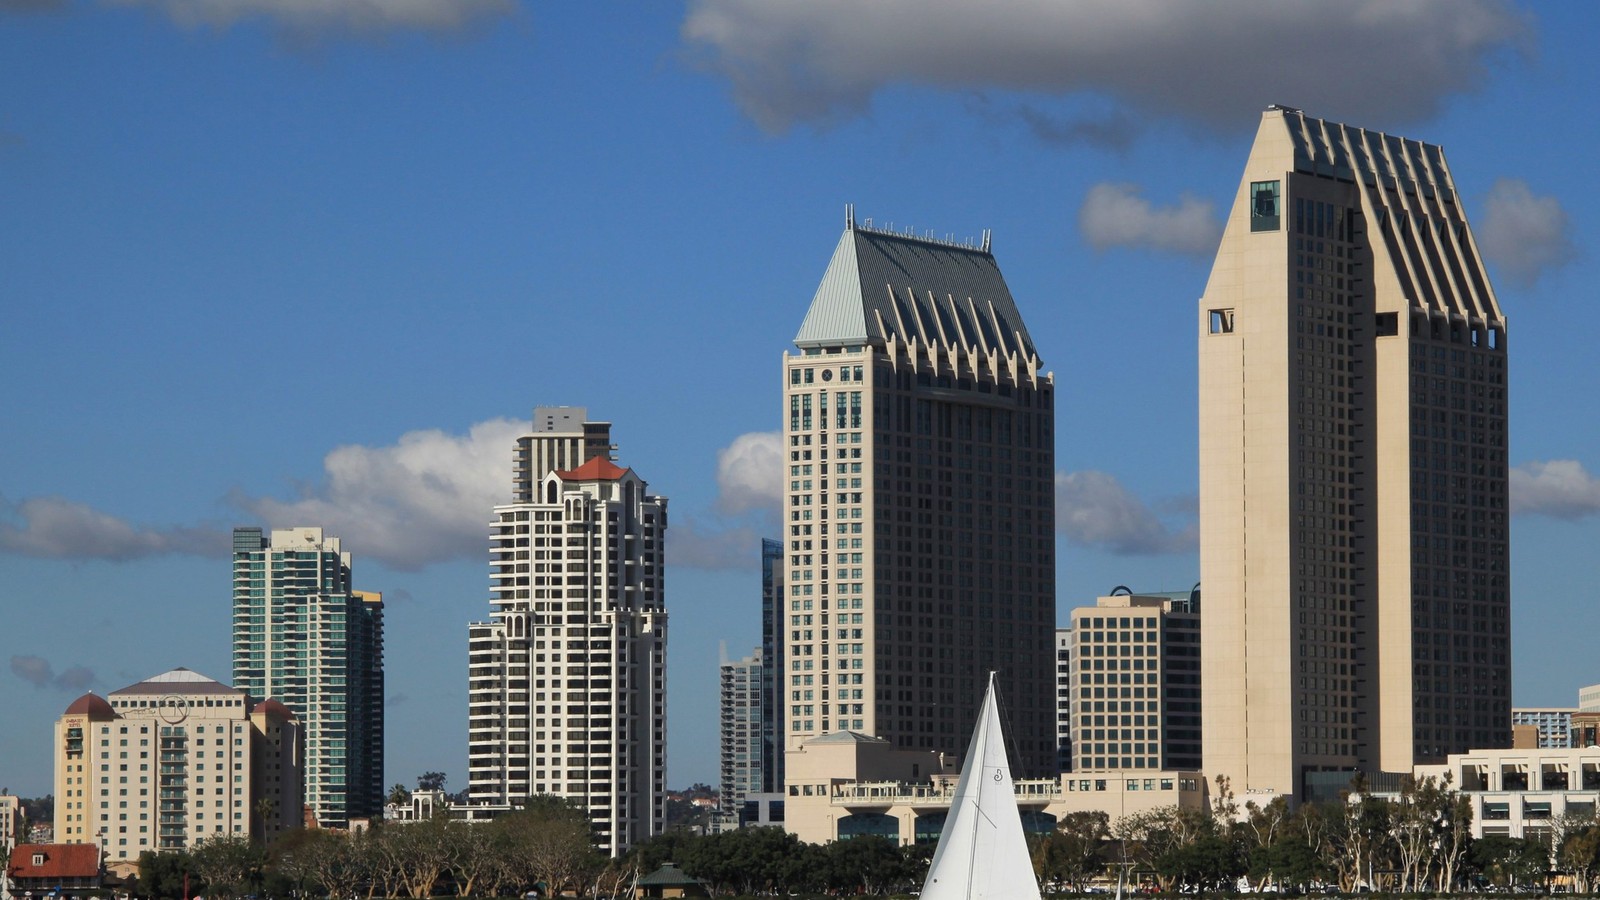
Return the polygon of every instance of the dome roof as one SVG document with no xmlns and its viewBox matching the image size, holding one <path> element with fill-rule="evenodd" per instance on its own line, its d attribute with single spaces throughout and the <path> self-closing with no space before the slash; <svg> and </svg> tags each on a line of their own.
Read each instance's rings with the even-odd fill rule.
<svg viewBox="0 0 1600 900">
<path fill-rule="evenodd" d="M 251 711 L 252 715 L 258 713 L 287 720 L 297 719 L 292 710 L 282 703 L 273 699 L 268 699 L 258 703 Z"/>
<path fill-rule="evenodd" d="M 91 692 L 84 695 L 72 703 L 66 710 L 64 715 L 84 715 L 92 719 L 113 719 L 117 715 L 107 700 Z"/>
</svg>

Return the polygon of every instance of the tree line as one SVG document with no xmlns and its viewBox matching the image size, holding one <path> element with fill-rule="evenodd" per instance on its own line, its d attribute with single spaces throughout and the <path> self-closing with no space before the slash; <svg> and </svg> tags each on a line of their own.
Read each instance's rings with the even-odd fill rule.
<svg viewBox="0 0 1600 900">
<path fill-rule="evenodd" d="M 486 823 L 464 823 L 443 815 L 417 823 L 382 823 L 358 833 L 315 829 L 289 832 L 265 848 L 240 838 L 209 838 L 185 853 L 145 854 L 131 895 L 172 900 L 201 894 L 214 900 L 248 897 L 424 898 L 436 895 L 499 897 L 568 892 L 584 896 L 628 896 L 638 879 L 670 861 L 720 895 L 813 893 L 883 895 L 913 891 L 925 877 L 932 844 L 901 847 L 888 838 L 860 837 L 824 845 L 807 844 L 779 828 L 748 828 L 707 835 L 670 830 L 613 861 L 595 851 L 583 811 L 557 798 L 535 797 L 522 808 Z M 1600 823 L 1593 810 L 1556 817 L 1536 838 L 1471 837 L 1471 800 L 1444 781 L 1406 779 L 1396 796 L 1373 796 L 1359 780 L 1340 802 L 1304 805 L 1291 812 L 1285 799 L 1239 805 L 1224 778 L 1218 780 L 1210 807 L 1165 807 L 1116 818 L 1099 811 L 1064 815 L 1051 833 L 1030 837 L 1035 873 L 1049 890 L 1081 892 L 1113 882 L 1164 893 L 1232 890 L 1446 892 L 1471 887 L 1548 888 L 1553 873 L 1566 876 L 1574 893 L 1600 889 Z"/>
<path fill-rule="evenodd" d="M 1165 807 L 1112 820 L 1103 812 L 1074 813 L 1062 818 L 1055 831 L 1034 843 L 1033 860 L 1042 884 L 1081 892 L 1097 881 L 1116 880 L 1162 892 L 1219 891 L 1241 887 L 1295 892 L 1321 888 L 1338 891 L 1447 892 L 1475 887 L 1548 888 L 1553 876 L 1566 875 L 1574 892 L 1587 893 L 1600 886 L 1600 822 L 1592 809 L 1551 819 L 1549 829 L 1524 839 L 1495 835 L 1472 839 L 1472 800 L 1445 780 L 1405 778 L 1395 796 L 1373 796 L 1359 777 L 1339 802 L 1305 804 L 1291 812 L 1285 799 L 1239 805 L 1225 778 L 1218 778 L 1210 808 Z"/>
</svg>

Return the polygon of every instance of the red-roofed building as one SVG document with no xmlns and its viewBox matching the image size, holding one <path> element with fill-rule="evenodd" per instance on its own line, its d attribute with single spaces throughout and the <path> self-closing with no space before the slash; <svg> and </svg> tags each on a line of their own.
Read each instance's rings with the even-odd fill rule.
<svg viewBox="0 0 1600 900">
<path fill-rule="evenodd" d="M 580 803 L 590 821 L 598 848 L 614 857 L 664 829 L 666 614 L 663 579 L 667 499 L 652 494 L 639 474 L 612 461 L 608 424 L 586 422 L 582 408 L 537 408 L 532 432 L 518 441 L 514 457 L 514 503 L 495 507 L 491 543 L 491 621 L 469 624 L 469 798 L 474 808 L 509 805 L 531 795 L 548 794 Z M 564 766 L 559 753 L 575 745 L 584 749 Z M 568 684 L 585 689 L 568 706 Z"/>
<path fill-rule="evenodd" d="M 63 892 L 90 890 L 100 888 L 102 877 L 99 847 L 93 844 L 19 844 L 12 850 L 6 870 L 10 893 L 14 897 L 30 892 L 37 896 L 58 891 Z"/>
</svg>

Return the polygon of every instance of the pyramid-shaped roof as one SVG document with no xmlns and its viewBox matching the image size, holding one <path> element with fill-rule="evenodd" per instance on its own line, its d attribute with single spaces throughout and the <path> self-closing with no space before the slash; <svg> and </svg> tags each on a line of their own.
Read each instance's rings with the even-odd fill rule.
<svg viewBox="0 0 1600 900">
<path fill-rule="evenodd" d="M 157 675 L 137 683 L 112 692 L 112 696 L 130 694 L 152 694 L 243 693 L 235 689 L 206 676 L 183 667 L 180 667 Z"/>
<path fill-rule="evenodd" d="M 620 479 L 630 470 L 618 466 L 601 456 L 595 456 L 574 469 L 555 472 L 564 481 L 615 481 Z"/>
<path fill-rule="evenodd" d="M 896 336 L 905 342 L 919 339 L 934 346 L 972 348 L 1035 357 L 1036 350 L 992 254 L 988 250 L 858 227 L 851 223 L 842 235 L 795 340 L 796 345 L 803 348 L 859 345 Z"/>
</svg>

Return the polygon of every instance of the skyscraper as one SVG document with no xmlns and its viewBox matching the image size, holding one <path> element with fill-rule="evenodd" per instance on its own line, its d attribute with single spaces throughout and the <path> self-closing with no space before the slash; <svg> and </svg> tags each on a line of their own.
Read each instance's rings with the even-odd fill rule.
<svg viewBox="0 0 1600 900">
<path fill-rule="evenodd" d="M 517 803 L 534 794 L 572 799 L 588 811 L 600 847 L 614 855 L 662 829 L 664 821 L 666 616 L 663 575 L 667 499 L 649 494 L 640 476 L 609 461 L 609 424 L 586 422 L 582 408 L 542 408 L 535 411 L 534 432 L 518 440 L 513 475 L 515 503 L 495 507 L 491 531 L 491 621 L 469 625 L 469 795 L 474 802 Z"/>
<path fill-rule="evenodd" d="M 763 685 L 769 681 L 762 651 L 758 647 L 750 656 L 736 660 L 726 659 L 725 646 L 719 669 L 720 755 L 719 804 L 723 815 L 737 815 L 747 795 L 766 792 L 771 776 L 764 770 L 763 735 L 767 730 L 763 715 Z"/>
<path fill-rule="evenodd" d="M 1305 797 L 1316 772 L 1403 771 L 1466 749 L 1506 746 L 1510 739 L 1509 595 L 1506 457 L 1506 328 L 1441 147 L 1271 108 L 1264 113 L 1199 311 L 1199 437 L 1205 772 L 1230 776 L 1235 791 L 1268 789 Z"/>
<path fill-rule="evenodd" d="M 384 799 L 384 730 L 383 607 L 381 594 L 351 589 L 351 554 L 342 551 L 340 540 L 315 527 L 275 529 L 267 537 L 259 527 L 235 528 L 233 535 L 233 682 L 255 700 L 274 699 L 286 705 L 298 717 L 305 734 L 305 801 L 323 827 L 344 826 L 349 818 L 380 815 Z"/>
<path fill-rule="evenodd" d="M 987 244 L 968 246 L 860 227 L 851 215 L 795 340 L 798 352 L 784 354 L 785 549 L 782 648 L 787 746 L 832 731 L 851 730 L 887 738 L 898 748 L 963 751 L 989 671 L 995 669 L 1018 749 L 1020 771 L 1036 775 L 1055 772 L 1053 677 L 1054 591 L 1053 386 Z"/>
</svg>

